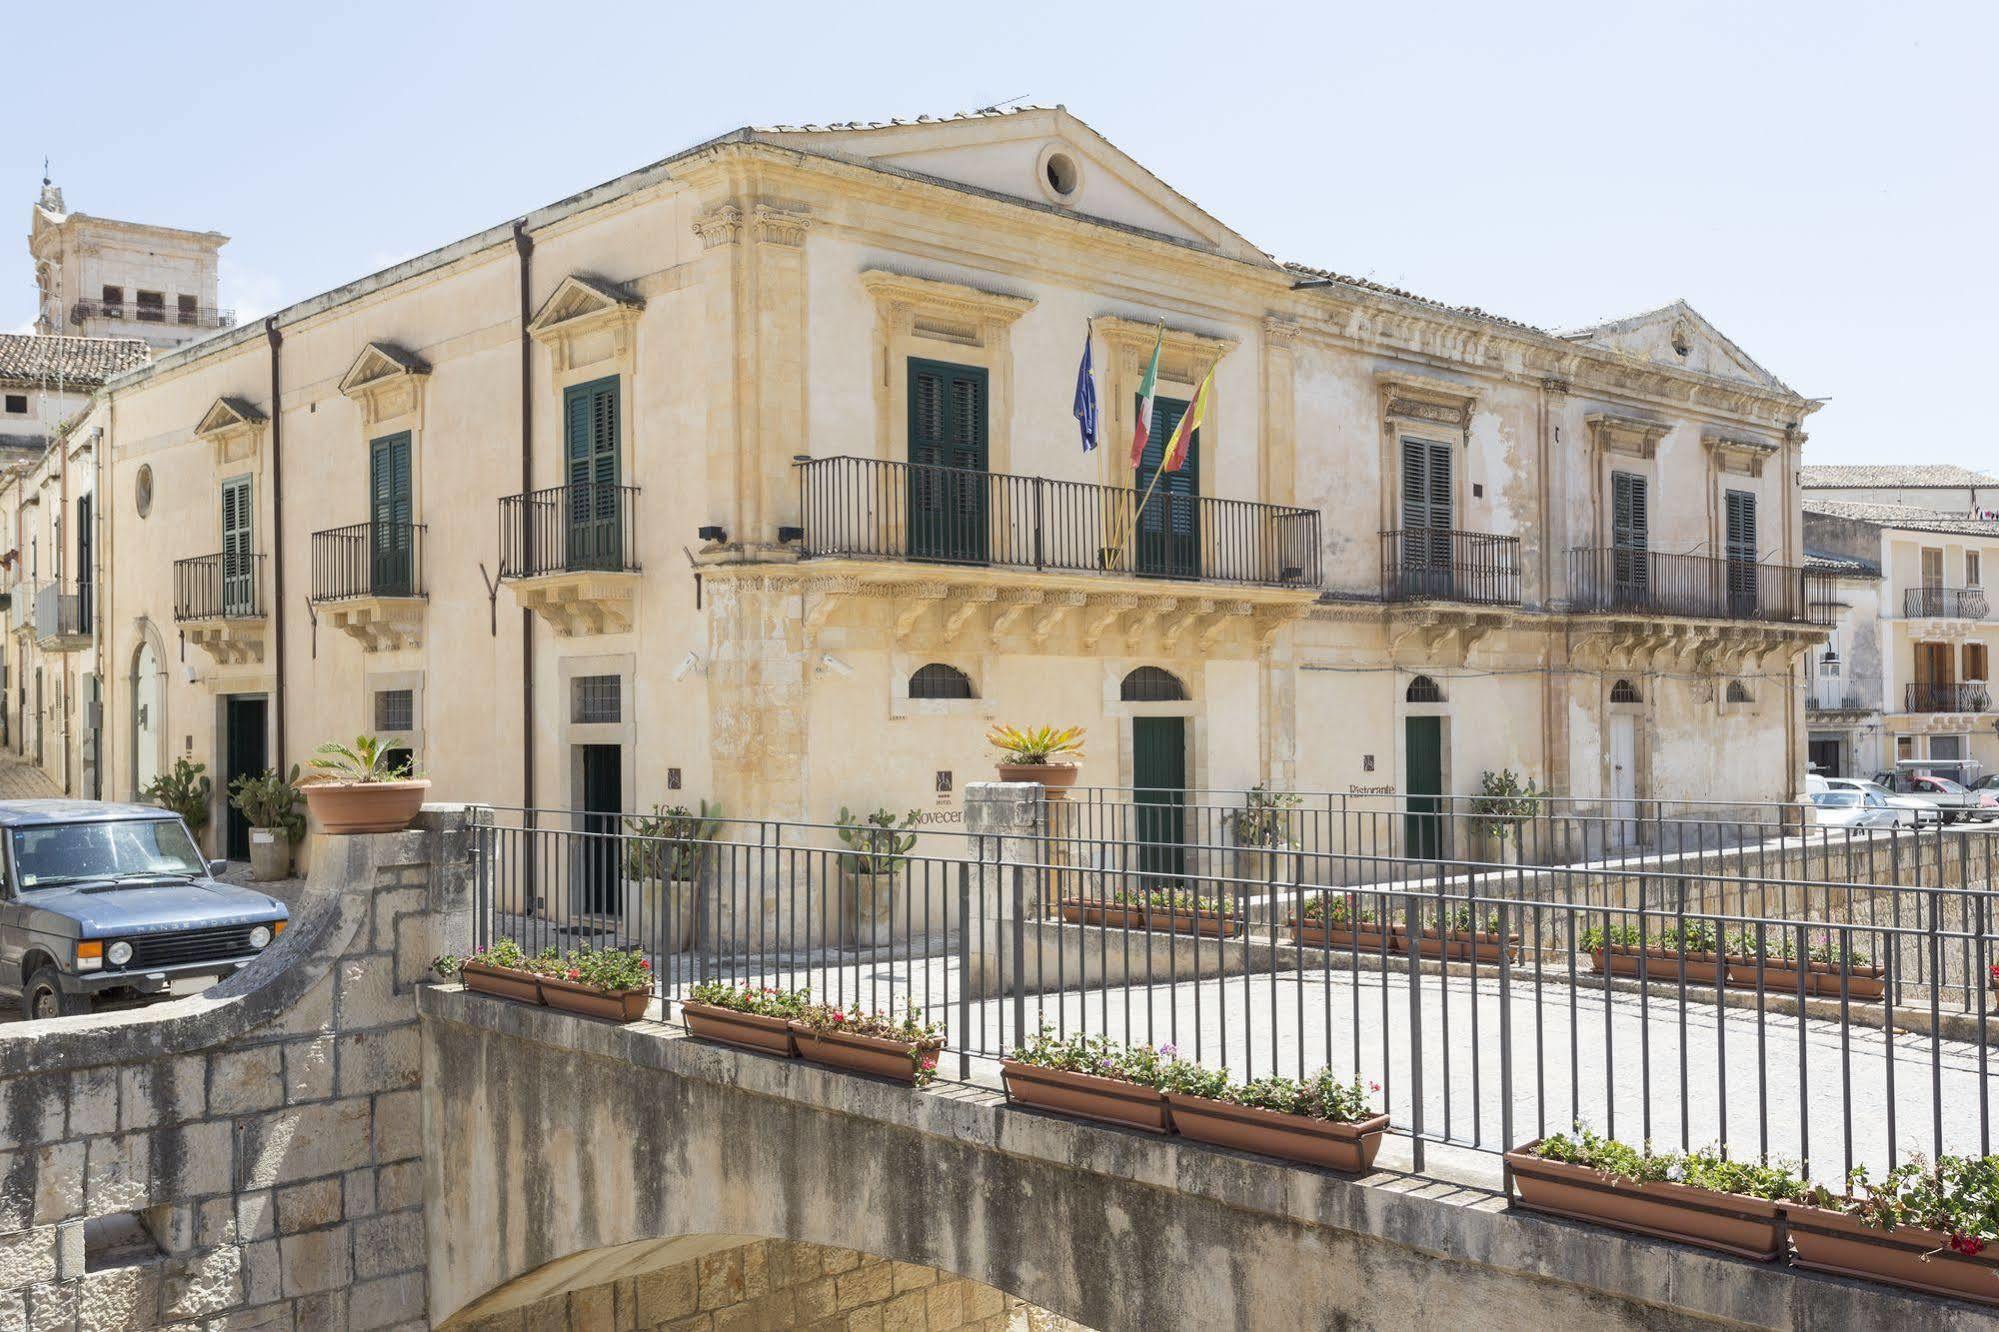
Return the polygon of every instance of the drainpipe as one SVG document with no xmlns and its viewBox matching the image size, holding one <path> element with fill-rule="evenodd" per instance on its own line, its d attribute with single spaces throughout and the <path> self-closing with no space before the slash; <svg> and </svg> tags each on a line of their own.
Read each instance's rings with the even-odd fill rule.
<svg viewBox="0 0 1999 1332">
<path fill-rule="evenodd" d="M 70 503 L 69 471 L 70 449 L 67 437 L 59 434 L 51 446 L 49 456 L 53 456 L 58 470 L 59 491 L 57 511 L 60 517 L 53 550 L 57 619 L 60 627 L 63 581 L 72 564 L 66 547 L 77 539 Z M 71 654 L 66 651 L 59 655 L 59 677 L 62 691 L 61 738 L 64 796 L 75 795 L 72 757 L 72 720 L 75 710 L 75 676 L 71 663 Z"/>
<path fill-rule="evenodd" d="M 274 315 L 265 319 L 265 330 L 270 352 L 271 445 L 270 452 L 273 588 L 268 610 L 273 629 L 274 667 L 272 748 L 274 768 L 281 773 L 285 771 L 285 621 L 283 611 L 285 600 L 282 457 L 282 411 L 280 357 L 282 338 Z"/>
<path fill-rule="evenodd" d="M 98 685 L 98 721 L 95 730 L 96 768 L 95 799 L 117 788 L 107 780 L 107 738 L 111 714 L 112 676 L 104 627 L 110 608 L 109 581 L 95 571 L 110 569 L 110 505 L 108 452 L 112 426 L 115 422 L 115 404 L 107 390 L 104 400 L 104 423 L 97 427 L 93 450 L 93 555 L 96 568 L 83 571 L 92 585 L 92 651 Z"/>
<path fill-rule="evenodd" d="M 525 499 L 533 487 L 532 463 L 533 457 L 531 361 L 532 340 L 527 328 L 531 319 L 531 266 L 533 241 L 524 218 L 513 223 L 513 238 L 518 260 L 520 337 L 520 492 Z M 524 607 L 521 611 L 522 659 L 522 806 L 531 810 L 535 805 L 535 756 L 536 737 L 534 612 Z M 532 526 L 523 510 L 523 542 L 531 539 Z"/>
</svg>

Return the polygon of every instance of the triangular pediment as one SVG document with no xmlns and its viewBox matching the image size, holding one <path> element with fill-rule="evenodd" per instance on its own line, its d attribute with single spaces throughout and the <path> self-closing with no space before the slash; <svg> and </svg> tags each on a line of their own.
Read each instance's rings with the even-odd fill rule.
<svg viewBox="0 0 1999 1332">
<path fill-rule="evenodd" d="M 540 336 L 559 326 L 598 315 L 632 312 L 642 308 L 644 299 L 620 284 L 585 274 L 570 274 L 563 279 L 543 303 L 527 327 L 531 335 Z"/>
<path fill-rule="evenodd" d="M 1271 262 L 1265 254 L 1061 106 L 878 123 L 775 128 L 753 131 L 756 138 L 813 153 L 855 160 L 1090 217 L 1160 235 L 1252 262 Z"/>
<path fill-rule="evenodd" d="M 243 399 L 225 396 L 217 399 L 204 414 L 195 428 L 195 434 L 202 437 L 217 435 L 245 427 L 255 427 L 263 425 L 266 419 L 262 413 Z"/>
<path fill-rule="evenodd" d="M 338 383 L 339 392 L 349 395 L 393 377 L 427 375 L 431 369 L 427 363 L 407 350 L 389 342 L 371 342 L 364 347 Z"/>
<path fill-rule="evenodd" d="M 1706 320 L 1683 299 L 1651 311 L 1565 333 L 1560 336 L 1585 345 L 1596 346 L 1652 362 L 1788 394 L 1793 391 Z"/>
</svg>

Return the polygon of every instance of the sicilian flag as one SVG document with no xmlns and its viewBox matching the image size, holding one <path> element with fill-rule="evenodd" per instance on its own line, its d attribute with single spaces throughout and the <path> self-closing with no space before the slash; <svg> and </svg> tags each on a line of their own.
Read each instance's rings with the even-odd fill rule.
<svg viewBox="0 0 1999 1332">
<path fill-rule="evenodd" d="M 1201 427 L 1209 399 L 1214 371 L 1212 367 L 1201 383 L 1191 404 L 1183 415 L 1169 444 L 1162 465 L 1164 471 L 1178 472 L 1187 460 L 1194 432 Z"/>
<path fill-rule="evenodd" d="M 1091 337 L 1089 326 L 1086 321 L 1085 343 L 1078 371 L 1072 411 L 1079 425 L 1083 450 L 1088 453 L 1098 446 L 1098 405 L 1093 376 Z"/>
<path fill-rule="evenodd" d="M 1151 424 L 1163 339 L 1163 327 L 1162 323 L 1148 367 L 1138 387 L 1138 406 L 1131 452 L 1131 464 L 1134 470 L 1141 467 L 1144 451 L 1150 439 Z"/>
</svg>

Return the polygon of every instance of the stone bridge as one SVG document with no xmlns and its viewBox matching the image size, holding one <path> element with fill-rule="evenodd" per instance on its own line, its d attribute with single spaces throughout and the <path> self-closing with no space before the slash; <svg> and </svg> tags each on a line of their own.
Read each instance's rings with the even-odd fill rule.
<svg viewBox="0 0 1999 1332">
<path fill-rule="evenodd" d="M 304 1327 L 605 1328 L 1082 1326 L 1105 1329 L 1391 1327 L 1446 1321 L 1506 1327 L 1989 1327 L 1971 1310 L 1507 1211 L 1483 1157 L 1455 1179 L 1441 1150 L 1424 1178 L 1386 1168 L 1359 1180 L 1010 1109 L 989 1086 L 945 1083 L 916 1091 L 703 1045 L 656 1021 L 621 1028 L 423 983 L 431 956 L 465 942 L 469 853 L 462 815 L 433 808 L 405 835 L 342 839 L 321 850 L 294 926 L 259 962 L 208 994 L 133 1012 L 0 1029 L 0 1331 Z"/>
</svg>

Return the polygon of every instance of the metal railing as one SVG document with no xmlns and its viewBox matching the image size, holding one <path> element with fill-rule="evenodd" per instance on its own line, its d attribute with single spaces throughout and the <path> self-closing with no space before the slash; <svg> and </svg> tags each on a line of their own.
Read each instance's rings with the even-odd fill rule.
<svg viewBox="0 0 1999 1332">
<path fill-rule="evenodd" d="M 1521 603 L 1520 540 L 1516 537 L 1429 527 L 1411 527 L 1381 531 L 1380 538 L 1383 596 L 1390 600 L 1437 599 L 1476 604 L 1515 605 Z"/>
<path fill-rule="evenodd" d="M 1903 614 L 1907 617 L 1922 617 L 1984 619 L 1990 611 L 1985 591 L 1981 588 L 1952 588 L 1932 586 L 1921 586 L 1905 589 Z"/>
<path fill-rule="evenodd" d="M 121 302 L 107 302 L 100 299 L 84 299 L 74 303 L 71 309 L 71 321 L 79 324 L 90 318 L 100 318 L 156 324 L 204 328 L 226 328 L 235 325 L 234 310 L 200 306 L 187 307 L 160 305 L 141 305 L 135 301 Z"/>
<path fill-rule="evenodd" d="M 1159 864 L 1149 843 L 1070 834 L 1053 805 L 1045 823 L 1021 836 L 927 830 L 882 873 L 862 873 L 829 826 L 772 820 L 720 820 L 696 839 L 643 838 L 618 814 L 481 809 L 475 815 L 475 937 L 480 944 L 511 937 L 526 947 L 637 946 L 652 959 L 658 994 L 672 1002 L 702 980 L 802 989 L 841 1007 L 916 1012 L 945 1031 L 945 1071 L 965 1080 L 1044 1028 L 1158 1045 L 1243 1079 L 1332 1069 L 1373 1079 L 1393 1129 L 1412 1136 L 1419 1170 L 1427 1142 L 1496 1152 L 1581 1121 L 1633 1143 L 1722 1147 L 1737 1157 L 1804 1160 L 1813 1179 L 1836 1184 L 1853 1164 L 1883 1168 L 1914 1153 L 1989 1153 L 1995 1069 L 1984 1033 L 1997 1005 L 1987 978 L 1999 952 L 1991 882 L 1930 880 L 1937 864 L 1992 866 L 1988 833 L 1796 831 L 1793 847 L 1709 864 L 1579 864 L 1552 868 L 1404 853 L 1292 853 L 1218 871 Z M 1840 882 L 1788 872 L 1799 849 L 1873 865 L 1879 878 Z"/>
<path fill-rule="evenodd" d="M 501 578 L 517 578 L 583 571 L 638 572 L 636 504 L 639 487 L 584 482 L 500 498 Z"/>
<path fill-rule="evenodd" d="M 424 546 L 425 524 L 368 522 L 317 532 L 311 538 L 311 600 L 318 602 L 360 597 L 425 597 Z"/>
<path fill-rule="evenodd" d="M 184 621 L 221 618 L 253 619 L 266 615 L 264 589 L 264 555 L 220 553 L 174 561 L 173 571 L 175 620 Z"/>
<path fill-rule="evenodd" d="M 61 584 L 51 583 L 39 587 L 35 594 L 34 626 L 38 641 L 49 643 L 62 639 L 86 637 L 92 633 L 93 600 L 91 586 L 87 583 L 66 590 Z"/>
<path fill-rule="evenodd" d="M 1835 616 L 1833 575 L 1800 567 L 1691 555 L 1668 555 L 1645 550 L 1612 548 L 1572 548 L 1569 563 L 1571 604 L 1579 610 L 1638 612 L 1675 616 L 1831 625 Z"/>
<path fill-rule="evenodd" d="M 1986 684 L 1982 682 L 1910 682 L 1905 684 L 1905 711 L 1920 713 L 1983 713 L 1991 710 L 1990 697 Z"/>
<path fill-rule="evenodd" d="M 798 462 L 804 556 L 891 559 L 1309 588 L 1321 583 L 1319 512 L 1256 502 L 1153 492 L 1149 499 L 1134 489 L 840 455 Z"/>
</svg>

